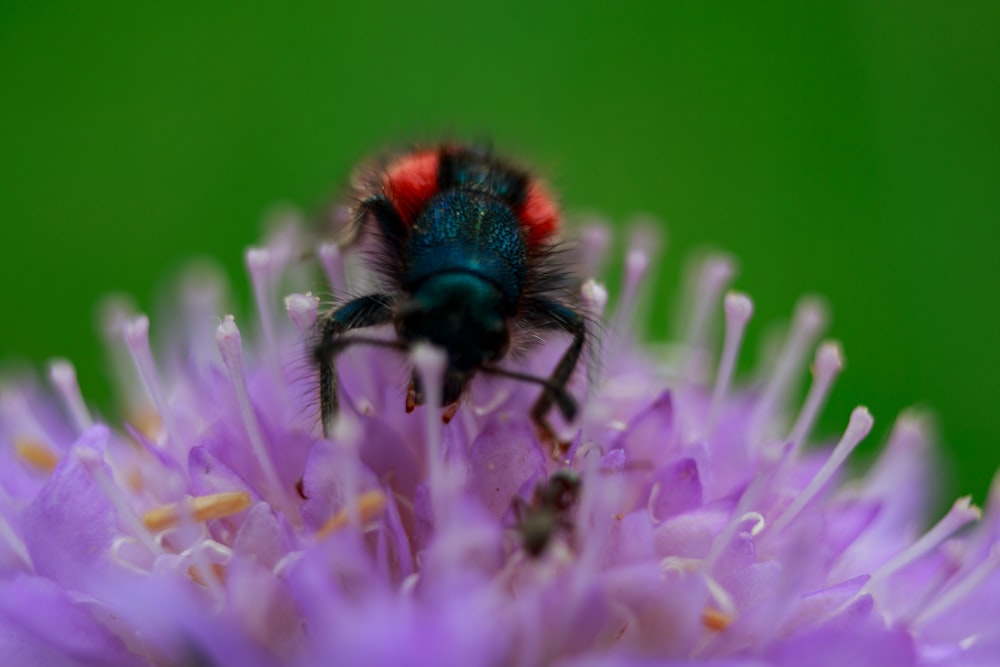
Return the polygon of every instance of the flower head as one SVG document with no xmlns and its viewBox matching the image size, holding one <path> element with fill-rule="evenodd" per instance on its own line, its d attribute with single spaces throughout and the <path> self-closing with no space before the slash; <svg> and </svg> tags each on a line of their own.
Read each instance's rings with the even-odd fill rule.
<svg viewBox="0 0 1000 667">
<path fill-rule="evenodd" d="M 182 284 L 177 309 L 154 324 L 164 345 L 153 355 L 147 318 L 111 305 L 104 320 L 127 420 L 114 428 L 89 412 L 68 361 L 53 362 L 47 387 L 21 377 L 0 386 L 0 651 L 9 665 L 326 665 L 330 664 L 539 665 L 985 665 L 1000 662 L 1000 488 L 993 489 L 984 518 L 965 498 L 928 529 L 928 489 L 933 485 L 932 432 L 917 412 L 901 415 L 880 458 L 867 473 L 849 480 L 842 465 L 873 425 L 865 407 L 853 411 L 838 442 L 807 446 L 812 426 L 844 361 L 837 343 L 819 341 L 826 311 L 815 299 L 801 302 L 778 352 L 753 382 L 734 380 L 735 362 L 754 307 L 746 295 L 724 292 L 734 272 L 730 259 L 709 255 L 693 276 L 686 325 L 670 350 L 641 347 L 632 334 L 637 290 L 651 257 L 644 243 L 629 251 L 622 297 L 607 329 L 599 366 L 574 378 L 569 389 L 587 400 L 576 423 L 562 425 L 571 445 L 554 453 L 540 442 L 528 416 L 535 392 L 507 377 L 480 377 L 450 424 L 440 422 L 441 354 L 420 345 L 406 358 L 388 349 L 354 349 L 338 360 L 343 409 L 330 439 L 323 439 L 313 409 L 314 379 L 306 351 L 320 308 L 297 261 L 307 249 L 293 226 L 246 255 L 259 317 L 250 323 L 223 317 L 221 281 L 203 271 Z M 424 378 L 427 405 L 410 415 L 404 410 L 408 363 Z M 518 363 L 533 369 L 551 369 L 566 342 L 552 339 Z M 343 288 L 345 265 L 336 245 L 317 249 L 331 286 Z M 788 412 L 789 395 L 812 355 L 812 385 L 800 409 Z M 608 297 L 602 286 L 592 281 L 583 286 L 584 303 L 600 318 Z M 725 316 L 721 354 L 712 353 L 712 317 L 721 299 Z M 588 235 L 585 257 L 596 267 L 602 234 Z"/>
</svg>

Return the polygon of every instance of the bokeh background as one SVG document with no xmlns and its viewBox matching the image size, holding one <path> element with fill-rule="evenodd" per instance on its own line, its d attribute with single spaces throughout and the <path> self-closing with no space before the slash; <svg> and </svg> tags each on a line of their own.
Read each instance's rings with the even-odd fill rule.
<svg viewBox="0 0 1000 667">
<path fill-rule="evenodd" d="M 843 341 L 849 364 L 824 414 L 822 429 L 834 434 L 857 403 L 869 404 L 879 427 L 865 446 L 874 450 L 899 410 L 915 403 L 935 408 L 954 475 L 952 490 L 983 497 L 1000 457 L 1000 306 L 1000 2 L 837 3 L 616 3 L 615 13 L 582 3 L 316 3 L 210 3 L 2 2 L 0 15 L 0 358 L 41 364 L 55 354 L 75 360 L 85 393 L 106 411 L 111 400 L 93 315 L 94 304 L 108 291 L 127 291 L 150 309 L 164 276 L 194 254 L 212 256 L 229 268 L 245 313 L 242 250 L 258 238 L 262 213 L 279 200 L 315 210 L 345 178 L 354 162 L 374 149 L 413 137 L 491 137 L 497 146 L 531 158 L 550 176 L 570 211 L 601 211 L 622 226 L 635 213 L 653 214 L 669 228 L 669 252 L 659 267 L 650 336 L 663 336 L 684 256 L 707 244 L 737 255 L 743 268 L 735 286 L 756 298 L 751 345 L 771 322 L 787 317 L 802 292 L 826 294 L 835 311 L 831 335 Z"/>
</svg>

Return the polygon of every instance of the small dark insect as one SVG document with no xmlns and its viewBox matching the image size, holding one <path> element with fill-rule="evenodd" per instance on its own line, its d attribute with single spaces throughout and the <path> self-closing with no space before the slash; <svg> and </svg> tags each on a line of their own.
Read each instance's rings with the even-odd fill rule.
<svg viewBox="0 0 1000 667">
<path fill-rule="evenodd" d="M 383 285 L 378 291 L 343 303 L 321 318 L 314 357 L 319 369 L 320 408 L 324 435 L 329 435 L 339 406 L 334 360 L 346 347 L 362 344 L 404 350 L 423 340 L 443 349 L 448 356 L 442 390 L 445 422 L 452 417 L 469 382 L 479 371 L 542 385 L 543 389 L 530 414 L 544 439 L 555 441 L 546 417 L 554 405 L 568 422 L 576 416 L 577 402 L 565 391 L 587 341 L 587 325 L 579 309 L 578 284 L 557 253 L 558 209 L 542 185 L 528 173 L 478 147 L 447 145 L 408 153 L 389 161 L 386 167 L 362 175 L 354 214 L 360 239 L 370 234 L 375 250 L 373 266 Z M 573 339 L 548 379 L 498 367 L 512 347 L 523 347 L 541 331 L 563 332 Z M 396 340 L 344 334 L 350 330 L 392 323 L 396 329 Z M 405 406 L 408 412 L 425 401 L 419 376 L 412 374 Z"/>
<path fill-rule="evenodd" d="M 581 487 L 581 478 L 576 472 L 568 469 L 562 469 L 555 472 L 544 481 L 536 484 L 530 503 L 519 497 L 515 497 L 513 503 L 517 531 L 520 537 L 523 549 L 530 557 L 540 557 L 558 532 L 571 532 L 573 527 L 571 514 L 579 495 Z"/>
</svg>

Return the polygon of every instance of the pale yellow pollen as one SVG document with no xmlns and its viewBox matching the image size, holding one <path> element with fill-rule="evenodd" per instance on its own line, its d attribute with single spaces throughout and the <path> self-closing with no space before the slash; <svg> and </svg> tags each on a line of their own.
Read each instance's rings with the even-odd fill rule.
<svg viewBox="0 0 1000 667">
<path fill-rule="evenodd" d="M 185 514 L 190 515 L 194 521 L 200 522 L 215 519 L 225 518 L 248 508 L 251 503 L 251 495 L 246 492 L 224 492 L 202 496 L 194 497 L 188 500 L 186 509 L 176 502 L 147 511 L 142 518 L 144 524 L 150 531 L 157 532 L 177 526 Z"/>
<path fill-rule="evenodd" d="M 371 490 L 360 494 L 356 504 L 357 515 L 362 523 L 367 522 L 377 517 L 384 511 L 386 504 L 386 495 L 378 490 Z M 316 533 L 317 537 L 323 538 L 348 525 L 351 519 L 351 512 L 349 508 L 345 507 L 330 517 L 322 527 Z"/>
<path fill-rule="evenodd" d="M 144 484 L 142 474 L 140 468 L 132 468 L 126 475 L 126 480 L 131 490 L 137 492 L 141 490 Z"/>
<path fill-rule="evenodd" d="M 156 441 L 163 428 L 163 423 L 161 417 L 152 405 L 146 405 L 137 409 L 129 415 L 128 421 L 138 432 L 151 441 Z"/>
<path fill-rule="evenodd" d="M 33 467 L 46 472 L 50 472 L 54 470 L 58 463 L 59 459 L 58 455 L 52 451 L 49 447 L 40 441 L 28 438 L 16 438 L 14 443 L 17 456 Z"/>
<path fill-rule="evenodd" d="M 731 615 L 710 607 L 706 607 L 702 614 L 701 619 L 702 625 L 711 630 L 716 631 L 723 631 L 731 624 L 732 620 Z"/>
<path fill-rule="evenodd" d="M 196 583 L 203 586 L 209 585 L 204 577 L 200 568 L 194 565 L 188 568 L 187 573 L 190 579 Z M 208 567 L 212 573 L 220 583 L 225 583 L 226 575 L 226 569 L 224 565 L 217 563 L 213 563 Z"/>
</svg>

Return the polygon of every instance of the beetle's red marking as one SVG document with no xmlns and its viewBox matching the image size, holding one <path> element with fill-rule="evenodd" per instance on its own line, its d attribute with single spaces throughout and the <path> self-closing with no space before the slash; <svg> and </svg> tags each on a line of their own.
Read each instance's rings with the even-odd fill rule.
<svg viewBox="0 0 1000 667">
<path fill-rule="evenodd" d="M 533 181 L 528 186 L 524 201 L 519 212 L 519 218 L 529 247 L 535 246 L 554 235 L 558 229 L 559 221 L 559 211 L 552 197 L 540 183 Z"/>
<path fill-rule="evenodd" d="M 438 185 L 437 178 L 439 162 L 439 153 L 433 149 L 405 155 L 389 165 L 386 171 L 383 184 L 386 195 L 407 225 L 411 225 L 426 203 L 435 194 Z"/>
</svg>

